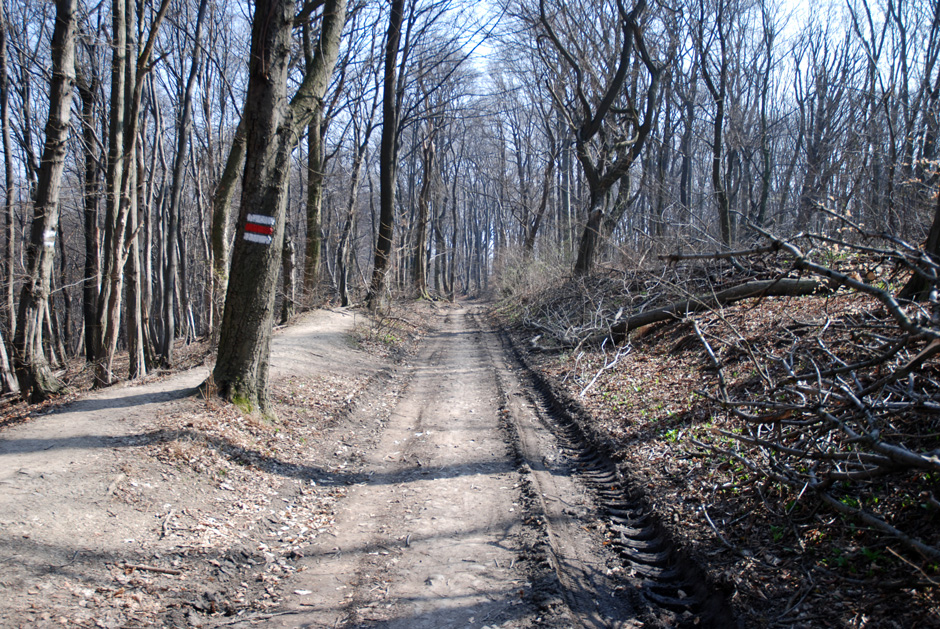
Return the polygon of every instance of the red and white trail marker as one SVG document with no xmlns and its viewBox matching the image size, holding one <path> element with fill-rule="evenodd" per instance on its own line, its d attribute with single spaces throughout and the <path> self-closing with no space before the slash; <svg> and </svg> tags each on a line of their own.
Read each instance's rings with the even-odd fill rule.
<svg viewBox="0 0 940 629">
<path fill-rule="evenodd" d="M 275 221 L 274 217 L 256 214 L 248 214 L 244 235 L 245 240 L 260 244 L 268 245 L 272 244 Z"/>
</svg>

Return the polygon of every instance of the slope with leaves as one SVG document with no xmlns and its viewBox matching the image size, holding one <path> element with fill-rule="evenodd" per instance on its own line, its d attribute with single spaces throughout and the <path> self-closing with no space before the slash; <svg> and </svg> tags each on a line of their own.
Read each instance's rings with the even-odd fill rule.
<svg viewBox="0 0 940 629">
<path fill-rule="evenodd" d="M 643 489 L 663 520 L 717 581 L 734 590 L 734 604 L 749 626 L 939 626 L 937 587 L 940 565 L 934 553 L 940 546 L 940 475 L 937 458 L 940 446 L 940 366 L 936 358 L 932 304 L 895 303 L 915 328 L 908 331 L 875 292 L 893 295 L 910 272 L 903 264 L 887 265 L 884 257 L 829 249 L 806 260 L 875 289 L 867 293 L 826 278 L 828 292 L 806 297 L 759 297 L 631 330 L 626 342 L 615 346 L 608 340 L 611 327 L 634 314 L 758 279 L 818 274 L 796 273 L 797 257 L 770 252 L 705 263 L 684 261 L 655 271 L 613 272 L 588 278 L 528 283 L 539 288 L 516 293 L 497 310 L 527 352 L 530 365 L 549 377 L 562 394 L 577 399 L 618 456 L 622 469 Z"/>
</svg>

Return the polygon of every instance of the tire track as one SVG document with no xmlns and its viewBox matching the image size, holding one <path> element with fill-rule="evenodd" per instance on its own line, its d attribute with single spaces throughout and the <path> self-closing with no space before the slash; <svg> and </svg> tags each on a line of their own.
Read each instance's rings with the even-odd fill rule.
<svg viewBox="0 0 940 629">
<path fill-rule="evenodd" d="M 584 549 L 572 548 L 561 542 L 578 543 L 576 539 L 566 539 L 562 529 L 571 525 L 552 518 L 552 505 L 542 499 L 542 508 L 546 511 L 547 531 L 555 570 L 572 611 L 584 613 L 583 589 L 595 588 L 595 600 L 607 601 L 605 605 L 595 605 L 592 620 L 582 626 L 635 626 L 616 620 L 629 614 L 649 626 L 728 628 L 738 625 L 723 594 L 710 587 L 703 570 L 673 541 L 645 500 L 643 495 L 610 458 L 605 444 L 591 429 L 586 414 L 574 400 L 564 398 L 535 370 L 531 369 L 518 348 L 503 333 L 501 346 L 488 348 L 503 389 L 507 407 L 519 439 L 522 456 L 532 470 L 541 495 L 545 495 L 546 474 L 539 475 L 537 470 L 543 469 L 551 475 L 572 474 L 591 495 L 599 534 L 591 542 L 598 546 L 591 552 L 603 557 L 607 567 L 604 579 L 586 578 L 579 569 L 579 560 L 570 556 L 585 553 Z M 512 357 L 501 369 L 493 357 L 501 354 Z M 478 330 L 489 327 L 474 313 L 473 321 Z M 533 425 L 533 418 L 554 439 L 553 443 Z M 541 453 L 554 450 L 556 455 L 549 460 Z M 519 392 L 524 392 L 525 403 L 519 400 Z"/>
</svg>

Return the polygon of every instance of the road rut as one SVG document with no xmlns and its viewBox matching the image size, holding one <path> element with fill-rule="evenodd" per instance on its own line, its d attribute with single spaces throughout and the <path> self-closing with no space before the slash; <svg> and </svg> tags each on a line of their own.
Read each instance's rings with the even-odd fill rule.
<svg viewBox="0 0 940 629">
<path fill-rule="evenodd" d="M 302 561 L 301 570 L 288 586 L 289 596 L 279 616 L 270 620 L 270 627 L 398 627 L 412 629 L 450 627 L 632 627 L 637 613 L 631 600 L 610 577 L 606 555 L 591 549 L 602 548 L 602 532 L 593 528 L 595 512 L 590 494 L 572 478 L 557 444 L 538 418 L 496 333 L 483 323 L 473 309 L 448 310 L 436 332 L 428 340 L 374 447 L 367 450 L 358 483 L 351 485 L 336 520 L 336 536 L 323 539 Z"/>
<path fill-rule="evenodd" d="M 520 565 L 526 549 L 522 481 L 516 458 L 499 423 L 501 399 L 490 359 L 479 342 L 485 332 L 468 328 L 463 310 L 447 314 L 439 331 L 426 341 L 425 348 L 375 447 L 366 453 L 360 482 L 351 487 L 336 520 L 337 537 L 326 539 L 303 562 L 304 569 L 289 588 L 295 592 L 286 607 L 297 612 L 277 619 L 276 626 L 354 626 L 377 623 L 390 627 L 422 628 L 534 622 L 540 614 L 528 594 L 532 587 Z"/>
</svg>

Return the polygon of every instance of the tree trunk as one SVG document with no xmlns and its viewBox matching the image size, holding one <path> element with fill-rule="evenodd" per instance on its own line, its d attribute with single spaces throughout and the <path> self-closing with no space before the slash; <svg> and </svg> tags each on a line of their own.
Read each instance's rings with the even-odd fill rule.
<svg viewBox="0 0 940 629">
<path fill-rule="evenodd" d="M 695 105 L 698 81 L 691 81 L 690 93 L 683 99 L 684 117 L 684 127 L 680 147 L 681 160 L 680 177 L 679 202 L 682 209 L 687 211 L 691 210 L 692 186 L 693 171 L 692 173 L 693 145 L 695 126 Z"/>
<path fill-rule="evenodd" d="M 386 279 L 392 252 L 394 232 L 395 187 L 397 178 L 398 108 L 397 103 L 397 64 L 404 11 L 404 0 L 391 0 L 390 19 L 386 42 L 383 95 L 383 126 L 380 151 L 380 213 L 372 279 L 367 301 L 370 308 L 379 309 L 385 305 Z"/>
<path fill-rule="evenodd" d="M 281 324 L 287 324 L 295 312 L 295 280 L 296 254 L 293 239 L 287 234 L 282 253 L 282 267 L 281 271 L 283 286 L 283 292 L 281 318 Z"/>
<path fill-rule="evenodd" d="M 524 250 L 527 255 L 531 255 L 534 250 L 536 236 L 540 228 L 547 206 L 553 180 L 554 171 L 554 167 L 556 159 L 554 148 L 552 146 L 552 154 L 550 155 L 544 176 L 542 192 L 538 208 L 534 218 L 527 227 L 524 245 Z"/>
<path fill-rule="evenodd" d="M 2 137 L 4 156 L 5 191 L 4 214 L 6 220 L 5 233 L 6 256 L 5 261 L 4 293 L 6 305 L 5 316 L 11 336 L 15 331 L 16 319 L 14 293 L 15 281 L 15 214 L 14 195 L 15 185 L 13 163 L 13 152 L 10 125 L 9 99 L 10 91 L 8 72 L 7 21 L 5 14 L 5 0 L 0 0 L 0 131 Z"/>
<path fill-rule="evenodd" d="M 306 304 L 312 304 L 320 278 L 321 254 L 321 219 L 324 171 L 324 154 L 322 134 L 322 107 L 318 107 L 311 122 L 308 126 L 307 202 L 306 207 L 306 233 L 303 288 L 303 296 Z"/>
<path fill-rule="evenodd" d="M 183 98 L 181 121 L 177 129 L 177 149 L 174 161 L 167 238 L 173 243 L 180 224 L 181 198 L 185 167 L 188 156 L 189 142 L 192 125 L 192 100 L 203 54 L 201 48 L 202 25 L 208 0 L 200 0 L 197 17 L 193 56 Z M 173 352 L 176 333 L 175 311 L 173 296 L 177 289 L 179 269 L 179 252 L 177 247 L 170 245 L 168 253 L 168 261 L 166 277 L 163 319 L 164 330 L 162 350 L 160 359 L 164 367 L 172 367 L 174 360 Z"/>
<path fill-rule="evenodd" d="M 922 301 L 928 299 L 931 290 L 938 287 L 922 275 L 915 271 L 897 296 L 902 299 Z M 935 212 L 925 245 L 925 253 L 935 262 L 940 261 L 940 195 L 938 195 Z"/>
<path fill-rule="evenodd" d="M 761 298 L 773 296 L 807 296 L 827 292 L 831 289 L 826 283 L 815 279 L 804 280 L 782 278 L 778 279 L 753 281 L 726 289 L 716 293 L 706 294 L 671 304 L 661 308 L 640 313 L 618 322 L 611 322 L 609 339 L 616 343 L 622 342 L 630 331 L 649 324 L 669 320 L 678 320 L 691 313 L 699 312 L 709 309 L 716 309 L 735 302 L 750 298 Z"/>
<path fill-rule="evenodd" d="M 578 249 L 578 253 L 574 271 L 575 275 L 583 276 L 591 272 L 594 266 L 598 246 L 601 236 L 600 232 L 604 218 L 603 199 L 595 198 L 596 194 L 592 193 L 592 201 L 588 212 L 588 216 Z"/>
<path fill-rule="evenodd" d="M 52 77 L 50 83 L 50 105 L 28 250 L 28 276 L 22 290 L 14 343 L 14 360 L 21 393 L 34 403 L 62 390 L 64 386 L 54 375 L 43 353 L 42 338 L 44 311 L 47 307 L 55 250 L 55 239 L 60 208 L 59 196 L 68 140 L 72 97 L 75 81 L 75 43 L 77 35 L 76 13 L 78 0 L 56 0 L 56 19 L 52 43 Z"/>
<path fill-rule="evenodd" d="M 342 307 L 349 306 L 348 271 L 349 247 L 355 222 L 355 213 L 362 167 L 373 125 L 369 123 L 364 134 L 364 141 L 358 145 L 350 177 L 350 190 L 347 205 L 347 210 L 336 254 L 336 268 L 337 286 Z"/>
<path fill-rule="evenodd" d="M 231 270 L 220 332 L 219 349 L 213 376 L 220 395 L 249 411 L 257 409 L 267 412 L 268 405 L 265 388 L 267 378 L 269 346 L 273 322 L 277 280 L 280 269 L 289 172 L 289 147 L 284 144 L 285 126 L 289 126 L 286 86 L 294 2 L 290 0 L 258 0 L 252 30 L 248 89 L 243 118 L 246 122 L 246 139 L 247 145 L 237 237 L 232 254 Z"/>
<path fill-rule="evenodd" d="M 96 385 L 111 384 L 110 366 L 103 365 L 107 361 L 106 332 L 109 322 L 113 328 L 116 324 L 107 320 L 115 298 L 113 294 L 121 291 L 122 267 L 115 258 L 120 258 L 122 246 L 123 226 L 119 224 L 121 182 L 123 178 L 124 162 L 125 90 L 127 59 L 127 20 L 124 0 L 114 0 L 112 10 L 112 34 L 111 95 L 108 140 L 108 157 L 106 177 L 106 213 L 104 239 L 104 255 L 101 286 L 98 295 L 96 329 L 98 336 L 95 341 L 96 371 Z"/>
<path fill-rule="evenodd" d="M 432 129 L 423 144 L 422 161 L 424 172 L 422 184 L 417 203 L 418 215 L 416 219 L 412 274 L 413 285 L 418 298 L 428 298 L 427 281 L 427 269 L 428 227 L 434 169 L 435 146 L 433 139 L 434 131 Z"/>
<path fill-rule="evenodd" d="M 286 95 L 294 11 L 294 0 L 258 0 L 252 29 L 248 87 L 244 113 L 246 140 L 246 151 L 240 213 L 220 333 L 218 354 L 212 377 L 220 395 L 248 411 L 256 409 L 269 413 L 266 387 L 278 274 L 280 270 L 292 152 L 322 99 L 338 54 L 340 37 L 345 19 L 346 0 L 326 0 L 316 57 L 296 95 L 288 106 Z"/>
<path fill-rule="evenodd" d="M 451 254 L 448 283 L 450 288 L 449 293 L 449 297 L 453 301 L 455 297 L 457 281 L 457 271 L 458 239 L 459 235 L 457 214 L 456 173 L 454 187 L 452 194 L 451 213 L 453 228 L 450 248 Z M 467 253 L 467 260 L 469 266 L 469 250 Z M 465 232 L 470 227 L 466 226 Z"/>
<path fill-rule="evenodd" d="M 67 289 L 68 283 L 68 271 L 67 251 L 66 249 L 61 216 L 60 212 L 60 219 L 57 228 L 57 238 L 59 249 L 59 292 L 61 292 L 63 307 L 62 343 L 63 347 L 63 360 L 67 361 L 71 353 L 72 344 L 71 340 L 72 301 L 70 293 Z"/>
<path fill-rule="evenodd" d="M 95 112 L 99 82 L 92 63 L 92 75 L 90 79 L 80 78 L 78 84 L 79 93 L 82 106 L 81 118 L 84 158 L 83 205 L 85 248 L 83 294 L 83 307 L 84 341 L 86 358 L 91 364 L 95 361 L 97 306 L 97 301 L 100 279 L 100 232 L 98 223 L 99 213 L 99 177 L 100 157 L 97 150 L 98 145 Z"/>
<path fill-rule="evenodd" d="M 188 269 L 187 242 L 182 217 L 180 217 L 175 236 L 176 245 L 178 249 L 179 271 L 179 287 L 178 291 L 181 317 L 180 335 L 188 344 L 196 337 L 192 305 L 192 293 L 190 289 L 190 277 Z"/>
<path fill-rule="evenodd" d="M 128 376 L 132 379 L 146 377 L 149 368 L 148 361 L 148 336 L 145 324 L 146 320 L 144 304 L 144 287 L 148 283 L 143 276 L 140 249 L 141 237 L 139 231 L 141 216 L 139 185 L 139 175 L 143 172 L 141 151 L 139 146 L 135 156 L 136 160 L 131 175 L 132 179 L 131 186 L 133 193 L 129 200 L 130 206 L 126 238 L 128 249 L 125 273 L 128 279 L 126 297 L 127 306 L 126 327 L 126 335 L 129 360 Z"/>
<path fill-rule="evenodd" d="M 105 255 L 98 301 L 98 325 L 97 360 L 95 368 L 96 386 L 110 385 L 112 381 L 112 364 L 118 341 L 124 272 L 128 251 L 126 237 L 130 209 L 131 171 L 135 167 L 134 160 L 139 112 L 144 79 L 147 72 L 157 32 L 169 6 L 169 0 L 163 0 L 152 24 L 147 42 L 138 56 L 135 39 L 136 3 L 132 0 L 115 0 L 112 8 L 114 41 L 113 46 L 111 94 L 111 109 L 109 121 L 109 147 L 106 191 L 107 203 L 104 245 Z M 128 55 L 138 60 L 136 66 L 128 62 Z"/>
<path fill-rule="evenodd" d="M 712 139 L 711 176 L 713 192 L 717 208 L 720 237 L 723 244 L 730 247 L 734 237 L 734 230 L 729 201 L 722 174 L 723 128 L 725 121 L 725 100 L 727 92 L 728 55 L 723 12 L 725 7 L 724 3 L 719 3 L 717 18 L 717 36 L 719 47 L 718 85 L 716 85 L 708 68 L 708 55 L 703 42 L 704 36 L 701 25 L 698 44 L 699 48 L 701 73 L 716 108 Z"/>
<path fill-rule="evenodd" d="M 715 97 L 716 105 L 716 111 L 713 132 L 711 170 L 712 185 L 718 213 L 720 235 L 722 243 L 729 247 L 732 245 L 733 233 L 732 219 L 729 199 L 723 182 L 721 165 L 723 136 L 724 110 L 724 86 L 722 85 L 721 94 Z"/>
<path fill-rule="evenodd" d="M 2 391 L 15 393 L 19 392 L 19 386 L 16 378 L 13 372 L 6 348 L 6 343 L 3 336 L 0 332 L 0 378 L 2 378 Z"/>
<path fill-rule="evenodd" d="M 245 124 L 243 116 L 235 132 L 229 154 L 213 198 L 213 211 L 211 228 L 213 295 L 213 319 L 216 327 L 211 332 L 211 344 L 216 345 L 218 341 L 218 327 L 221 323 L 229 273 L 229 237 L 232 209 L 232 201 L 236 185 L 245 160 L 246 146 Z"/>
</svg>

